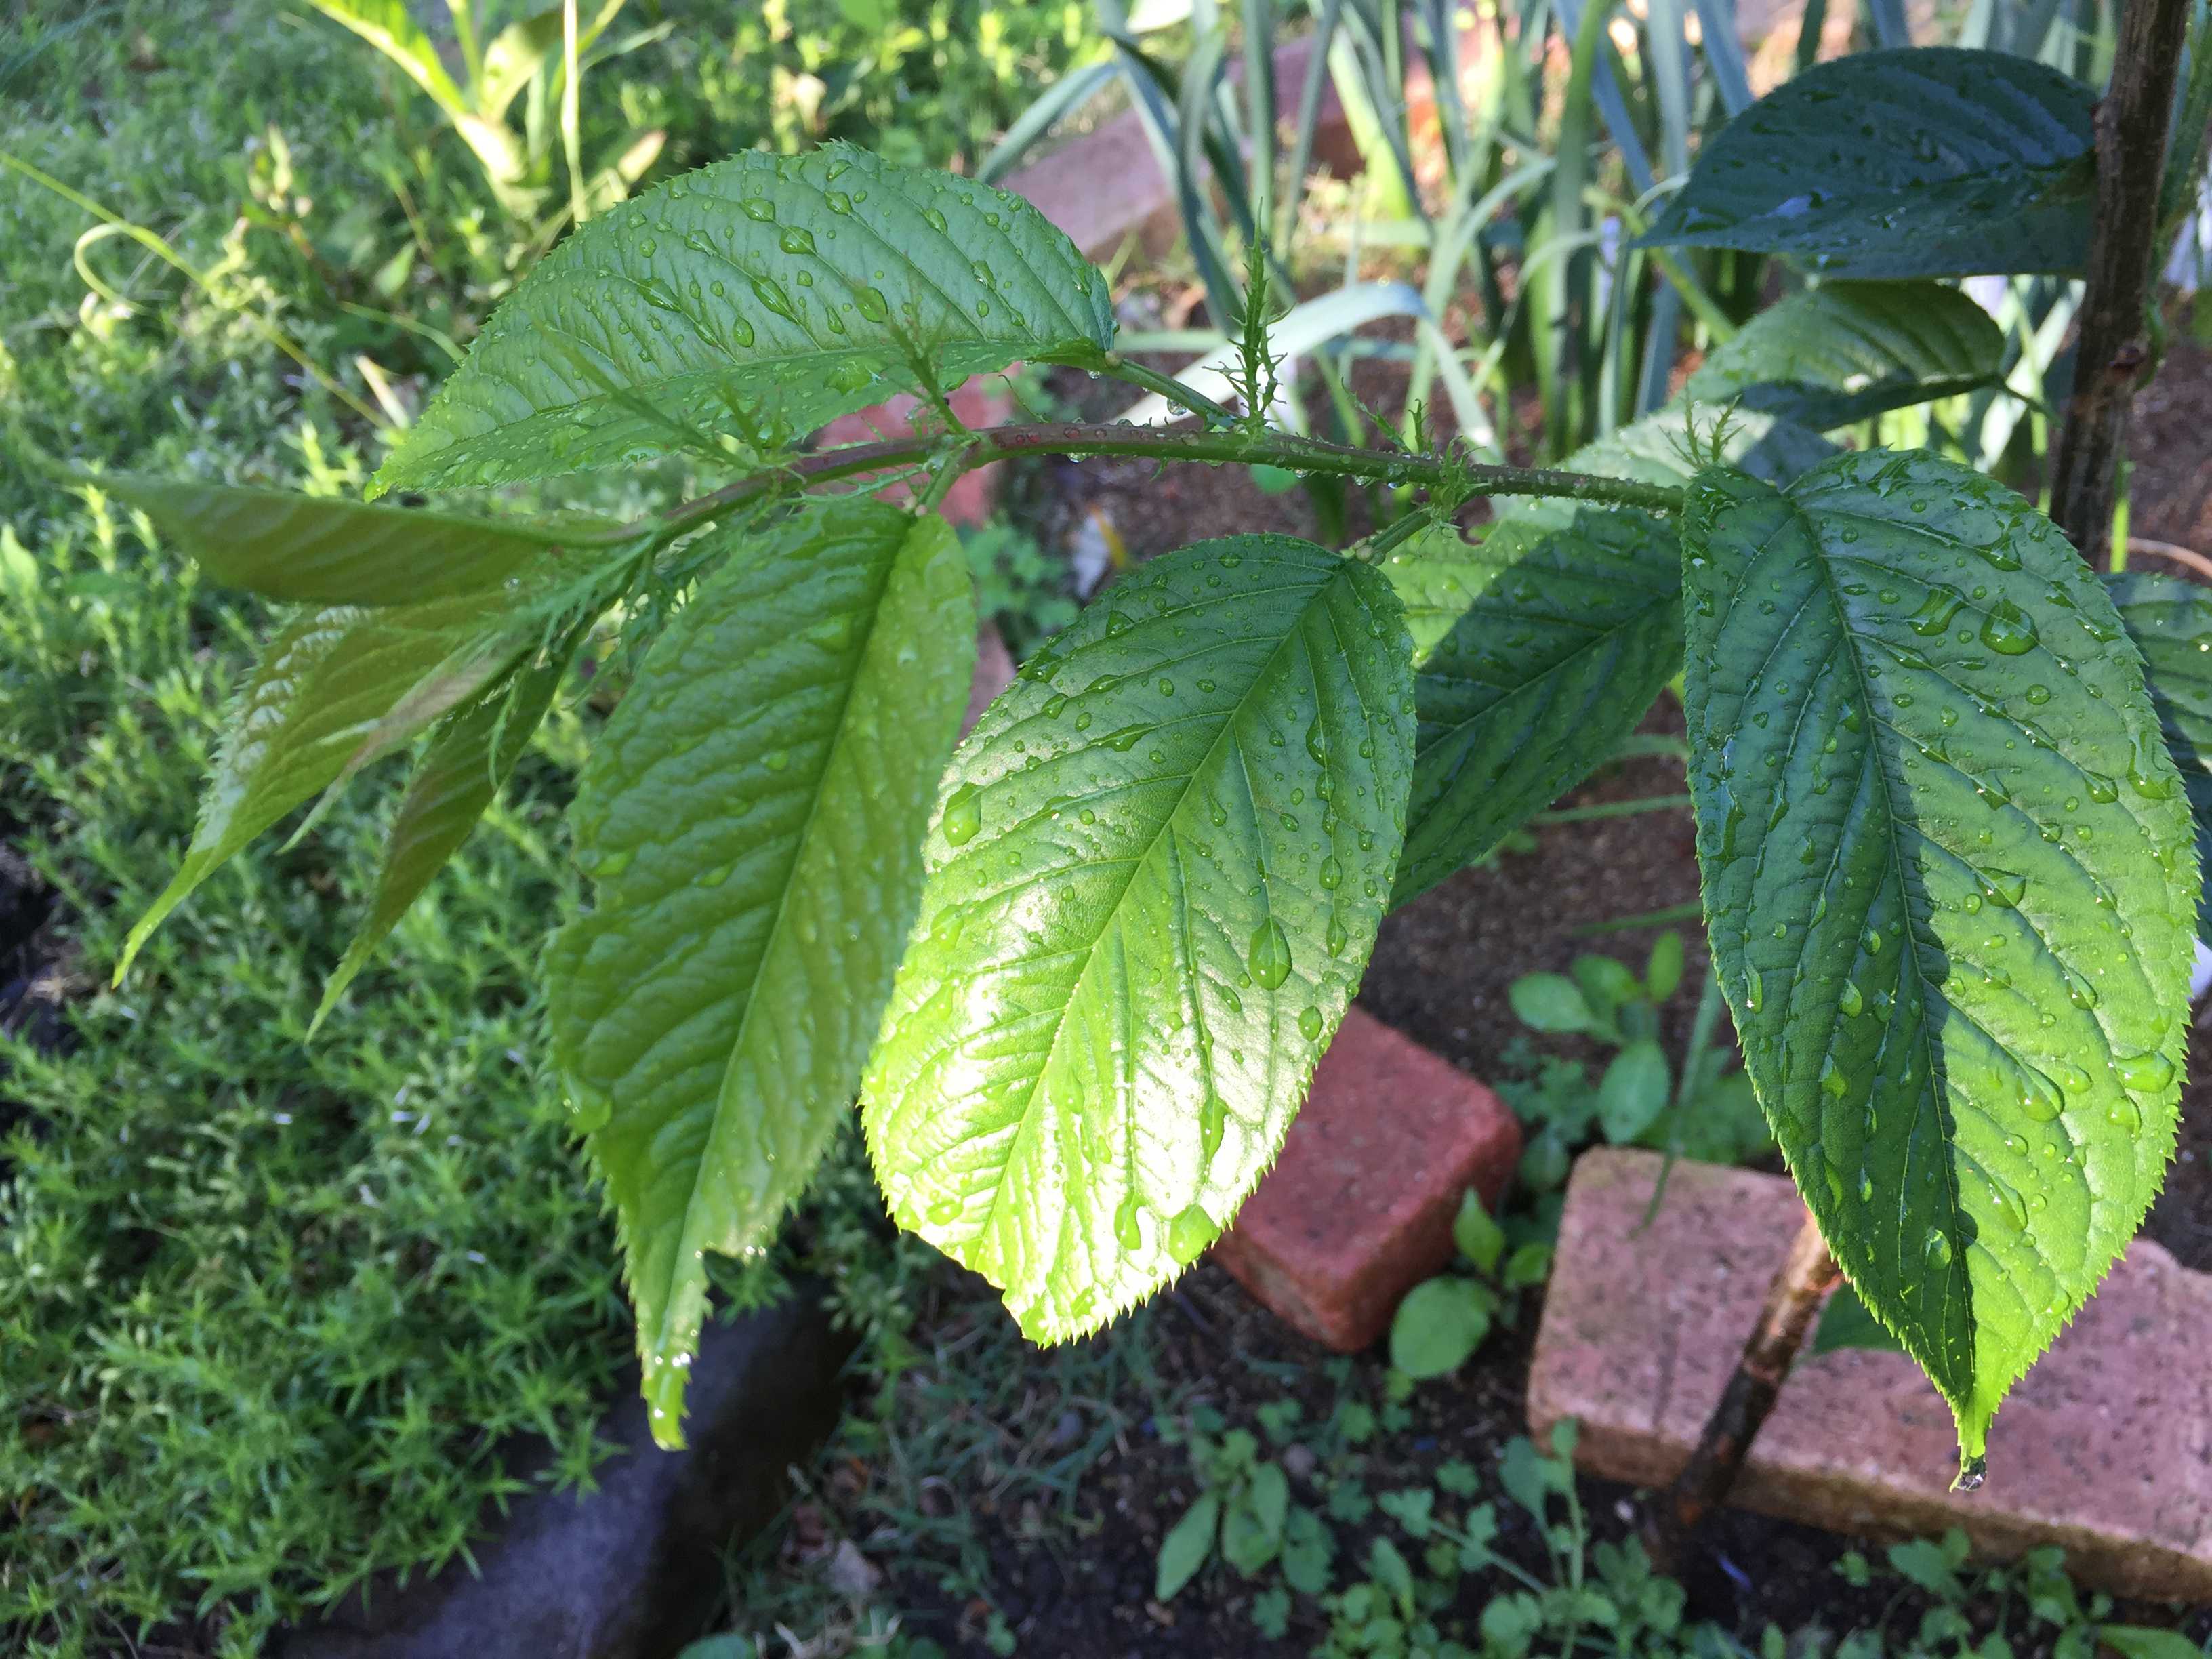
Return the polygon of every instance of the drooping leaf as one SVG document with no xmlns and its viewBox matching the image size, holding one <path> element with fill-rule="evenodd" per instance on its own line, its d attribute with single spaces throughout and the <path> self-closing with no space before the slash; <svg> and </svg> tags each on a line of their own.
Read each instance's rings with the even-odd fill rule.
<svg viewBox="0 0 2212 1659">
<path fill-rule="evenodd" d="M 2159 715 L 2167 750 L 2180 775 L 2196 828 L 2200 867 L 2212 873 L 2212 592 L 2197 584 L 2146 572 L 2132 570 L 2105 578 L 2122 621 L 2143 658 L 2152 698 Z M 2212 908 L 2200 896 L 2194 921 L 2200 938 L 2212 945 Z"/>
<path fill-rule="evenodd" d="M 1712 951 L 1762 1104 L 1826 1239 L 1869 1307 L 1899 1335 L 1953 1406 L 1969 1469 L 2000 1400 L 2091 1291 L 2145 1213 L 2173 1146 L 2197 874 L 2189 816 L 2135 654 L 2104 590 L 2050 521 L 1993 482 L 1928 454 L 1841 454 L 1784 490 L 1722 469 L 1700 475 L 1683 519 L 1691 770 Z"/>
<path fill-rule="evenodd" d="M 1420 732 L 1406 846 L 1392 902 L 1401 905 L 1477 859 L 1614 752 L 1680 665 L 1680 551 L 1672 526 L 1647 513 L 1535 501 L 1515 502 L 1476 543 L 1444 524 L 1407 544 L 1385 567 L 1406 607 L 1415 646 Z M 1565 465 L 1575 471 L 1680 485 L 1696 471 L 1692 448 L 1710 441 L 1686 409 L 1662 410 L 1579 451 Z M 1720 438 L 1723 453 L 1759 477 L 1790 477 L 1833 452 L 1827 441 L 1786 421 L 1753 413 L 1734 418 Z"/>
<path fill-rule="evenodd" d="M 568 665 L 565 657 L 530 665 L 507 684 L 448 719 L 418 761 L 392 826 L 370 912 L 324 988 L 313 1023 L 319 1026 L 380 945 L 437 872 L 463 845 L 520 759 L 548 710 Z"/>
<path fill-rule="evenodd" d="M 131 931 L 115 971 L 118 981 L 153 929 L 210 872 L 279 819 L 360 766 L 410 739 L 453 705 L 425 690 L 472 678 L 477 687 L 523 647 L 498 635 L 495 614 L 482 595 L 464 595 L 410 606 L 317 608 L 295 617 L 269 640 L 233 712 L 203 799 L 195 836 L 175 877 Z M 391 718 L 403 702 L 419 712 L 412 723 Z"/>
<path fill-rule="evenodd" d="M 736 1255 L 763 1242 L 803 1189 L 854 1094 L 921 888 L 921 838 L 970 684 L 975 629 L 970 579 L 957 538 L 942 520 L 857 497 L 812 507 L 783 522 L 710 575 L 653 650 L 586 765 L 573 814 L 580 865 L 595 884 L 594 906 L 562 927 L 548 950 L 549 1012 L 556 1052 L 616 1206 L 638 1326 L 650 1420 L 662 1444 L 679 1444 L 683 1387 L 707 1299 L 704 1251 Z"/>
<path fill-rule="evenodd" d="M 1506 1240 L 1504 1232 L 1486 1207 L 1478 1192 L 1471 1188 L 1464 1195 L 1454 1224 L 1453 1236 L 1455 1247 L 1463 1256 L 1486 1274 L 1495 1271 Z"/>
<path fill-rule="evenodd" d="M 1993 381 L 2002 374 L 2004 337 L 1992 318 L 1963 292 L 1933 282 L 1891 283 L 1832 282 L 1790 295 L 1753 319 L 1735 337 L 1717 347 L 1685 386 L 1686 398 L 1712 404 L 1740 400 L 1744 407 L 1770 411 L 1812 428 L 1830 428 L 1857 422 L 1885 410 L 1968 392 Z"/>
<path fill-rule="evenodd" d="M 1700 152 L 1689 179 L 1643 243 L 1736 248 L 1781 255 L 1832 276 L 1888 279 L 2000 273 L 2078 274 L 2086 262 L 2094 184 L 2091 88 L 2034 60 L 1999 52 L 1922 46 L 1857 53 L 1808 68 L 1737 117 Z"/>
<path fill-rule="evenodd" d="M 495 520 L 301 495 L 295 493 L 125 475 L 101 478 L 100 488 L 145 514 L 220 584 L 288 601 L 326 605 L 409 605 L 493 589 L 532 567 L 557 569 L 565 556 L 581 570 L 591 551 L 611 544 L 614 527 L 601 524 L 549 525 L 518 520 Z"/>
<path fill-rule="evenodd" d="M 1032 1338 L 1057 1340 L 1094 1328 L 1183 1269 L 1218 1235 L 1273 1157 L 1364 967 L 1397 854 L 1413 743 L 1410 672 L 1399 606 L 1380 573 L 1298 540 L 1253 535 L 1185 548 L 1122 578 L 1027 666 L 961 749 L 928 849 L 932 876 L 865 1089 L 864 1121 L 876 1170 L 897 1221 L 994 1281 Z"/>
<path fill-rule="evenodd" d="M 787 443 L 839 415 L 917 387 L 925 371 L 946 387 L 1017 360 L 1095 366 L 1113 342 L 1114 319 L 1104 277 L 1033 207 L 1018 198 L 948 174 L 895 167 L 864 152 L 835 145 L 793 157 L 748 152 L 664 184 L 592 221 L 543 259 L 493 316 L 465 362 L 379 472 L 372 492 L 505 483 L 630 462 L 691 447 L 717 453 L 721 434 L 765 447 Z"/>
</svg>

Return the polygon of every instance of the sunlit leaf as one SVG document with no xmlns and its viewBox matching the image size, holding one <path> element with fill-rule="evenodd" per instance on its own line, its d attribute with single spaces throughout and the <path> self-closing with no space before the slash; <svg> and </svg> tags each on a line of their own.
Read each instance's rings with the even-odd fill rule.
<svg viewBox="0 0 2212 1659">
<path fill-rule="evenodd" d="M 1033 206 L 1018 198 L 948 174 L 895 167 L 866 153 L 836 144 L 796 156 L 748 152 L 661 185 L 592 220 L 543 259 L 492 317 L 469 356 L 379 472 L 372 492 L 501 483 L 636 461 L 686 448 L 726 459 L 723 436 L 760 449 L 787 443 L 837 416 L 919 386 L 925 372 L 946 388 L 1018 360 L 1096 366 L 1112 343 L 1115 324 L 1105 280 Z"/>
<path fill-rule="evenodd" d="M 2179 769 L 2196 827 L 2200 867 L 2212 873 L 2212 592 L 2199 584 L 2132 569 L 2106 579 L 2124 627 L 2143 656 L 2149 687 L 2168 750 Z M 2200 896 L 2195 918 L 2200 938 L 2212 945 L 2212 909 Z"/>
<path fill-rule="evenodd" d="M 1094 1328 L 1183 1269 L 1221 1232 L 1273 1157 L 1365 965 L 1398 849 L 1413 738 L 1410 672 L 1399 606 L 1381 574 L 1301 541 L 1253 535 L 1182 549 L 1120 580 L 1028 665 L 959 751 L 929 846 L 931 878 L 866 1085 L 864 1116 L 876 1169 L 896 1220 L 992 1280 L 1032 1338 L 1057 1340 Z"/>
</svg>

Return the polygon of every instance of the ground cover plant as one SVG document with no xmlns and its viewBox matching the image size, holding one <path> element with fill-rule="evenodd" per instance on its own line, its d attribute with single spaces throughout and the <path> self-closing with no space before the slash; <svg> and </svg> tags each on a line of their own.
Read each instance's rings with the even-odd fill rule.
<svg viewBox="0 0 2212 1659">
<path fill-rule="evenodd" d="M 726 466 L 735 482 L 633 523 L 482 517 L 129 477 L 105 480 L 228 581 L 301 606 L 264 647 L 185 864 L 123 953 L 252 836 L 398 745 L 428 733 L 350 970 L 482 811 L 578 642 L 611 616 L 649 650 L 582 772 L 573 827 L 592 900 L 563 921 L 545 961 L 555 1055 L 617 1209 L 655 1425 L 672 1439 L 706 1289 L 704 1255 L 757 1250 L 799 1194 L 858 1091 L 872 1158 L 895 1218 L 1000 1285 L 1024 1331 L 1048 1340 L 1090 1331 L 1174 1276 L 1217 1237 L 1273 1154 L 1387 909 L 1481 856 L 1622 741 L 1668 679 L 1682 674 L 1710 939 L 1754 1088 L 1808 1201 L 1865 1304 L 1922 1364 L 1958 1415 L 1962 1473 L 1978 1478 L 1995 1408 L 2133 1235 L 2171 1153 L 2199 875 L 2188 799 L 2123 612 L 2063 533 L 2019 495 L 1934 453 L 1837 450 L 1808 426 L 1836 419 L 1835 392 L 1740 363 L 1734 408 L 1668 407 L 1546 471 L 1411 444 L 1336 445 L 1275 430 L 1264 252 L 1249 258 L 1232 408 L 1118 355 L 1103 282 L 1028 205 L 983 185 L 836 147 L 796 158 L 744 156 L 673 180 L 586 224 L 526 279 L 378 474 L 375 494 L 514 484 L 677 453 Z M 1884 313 L 1861 283 L 1893 284 L 1938 310 L 1959 275 L 2076 268 L 2098 247 L 2090 89 L 2040 65 L 1988 52 L 1901 48 L 1810 70 L 1723 131 L 1650 235 L 1654 249 L 1715 243 L 1800 258 L 1817 281 L 1774 308 L 1766 339 Z M 1283 537 L 1237 537 L 1170 553 L 1114 586 L 1041 652 L 955 752 L 975 622 L 963 553 L 933 505 L 970 465 L 1036 452 L 1203 459 L 1407 488 L 1425 505 L 1345 554 Z M 959 379 L 1021 359 L 1123 378 L 1194 412 L 1165 428 L 1030 422 L 969 431 L 946 398 Z M 804 455 L 795 443 L 830 418 L 907 389 L 938 416 L 915 438 Z M 1957 381 L 1900 353 L 1897 401 Z M 1454 515 L 1478 495 L 1513 502 L 1475 541 Z M 830 487 L 890 473 L 914 504 Z"/>
</svg>

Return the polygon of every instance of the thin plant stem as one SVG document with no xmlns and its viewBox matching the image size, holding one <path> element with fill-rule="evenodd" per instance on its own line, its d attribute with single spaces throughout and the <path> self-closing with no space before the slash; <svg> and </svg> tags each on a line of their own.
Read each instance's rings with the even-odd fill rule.
<svg viewBox="0 0 2212 1659">
<path fill-rule="evenodd" d="M 1327 474 L 1395 485 L 1412 485 L 1465 495 L 1535 495 L 1673 513 L 1682 504 L 1680 489 L 1649 483 L 1340 445 L 1273 431 L 1036 422 L 977 429 L 969 434 L 968 465 L 1027 454 L 1113 455 L 1206 464 L 1267 465 L 1297 472 Z M 919 435 L 840 448 L 796 459 L 775 471 L 757 475 L 670 509 L 656 522 L 625 527 L 623 534 L 648 534 L 664 543 L 755 500 L 926 460 L 945 443 L 942 437 Z"/>
<path fill-rule="evenodd" d="M 1537 813 L 1528 820 L 1534 825 L 1559 825 L 1633 816 L 1653 811 L 1689 809 L 1693 800 L 1686 793 L 1641 798 Z"/>
<path fill-rule="evenodd" d="M 1656 1497 L 1644 1528 L 1643 1540 L 1655 1571 L 1678 1574 L 1697 1531 L 1731 1490 L 1826 1294 L 1839 1279 L 1838 1268 L 1817 1225 L 1808 1213 L 1775 1279 L 1734 1372 L 1681 1472 L 1666 1490 Z"/>
</svg>

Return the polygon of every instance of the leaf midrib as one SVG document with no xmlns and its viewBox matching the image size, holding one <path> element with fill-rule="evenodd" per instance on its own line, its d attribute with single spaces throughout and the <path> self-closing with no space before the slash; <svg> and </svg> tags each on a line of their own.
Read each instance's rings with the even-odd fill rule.
<svg viewBox="0 0 2212 1659">
<path fill-rule="evenodd" d="M 837 702 L 836 720 L 814 789 L 784 871 L 771 923 L 744 994 L 744 1001 L 717 1090 L 707 1146 L 697 1158 L 684 1208 L 678 1248 L 668 1267 L 656 1328 L 655 1354 L 666 1347 L 687 1261 L 693 1261 L 701 1194 L 710 1159 L 707 1152 L 718 1137 L 738 1056 L 744 1052 L 760 988 L 777 958 L 795 884 L 791 878 L 803 860 L 827 790 L 823 785 L 835 768 L 845 739 L 854 691 L 866 670 L 882 619 L 883 606 L 895 568 L 921 520 L 914 520 L 902 534 L 896 550 L 884 563 L 867 608 L 869 621 L 851 674 Z"/>
<path fill-rule="evenodd" d="M 991 1202 L 975 1233 L 980 1238 L 996 1231 L 1010 1186 L 1005 1174 L 1024 1151 L 1038 1120 L 1035 1103 L 1054 1065 L 1070 1011 L 1085 988 L 1099 945 L 1118 923 L 1120 911 L 1139 872 L 1149 864 L 1197 785 L 1197 779 L 1216 763 L 1225 743 L 1235 747 L 1237 720 L 1250 697 L 1301 636 L 1306 620 L 1338 582 L 1352 580 L 1348 565 L 1341 564 L 1316 586 L 1282 636 L 1255 670 L 1247 688 L 1223 713 L 1221 731 L 1182 781 L 1182 787 L 1141 850 L 1129 855 L 1129 870 L 1093 939 L 1083 947 L 1084 960 L 1057 1012 L 1035 1079 L 1022 1098 L 1016 1131 L 996 1171 Z M 1266 916 L 1273 918 L 1272 879 L 1263 870 L 1261 878 Z"/>
</svg>

